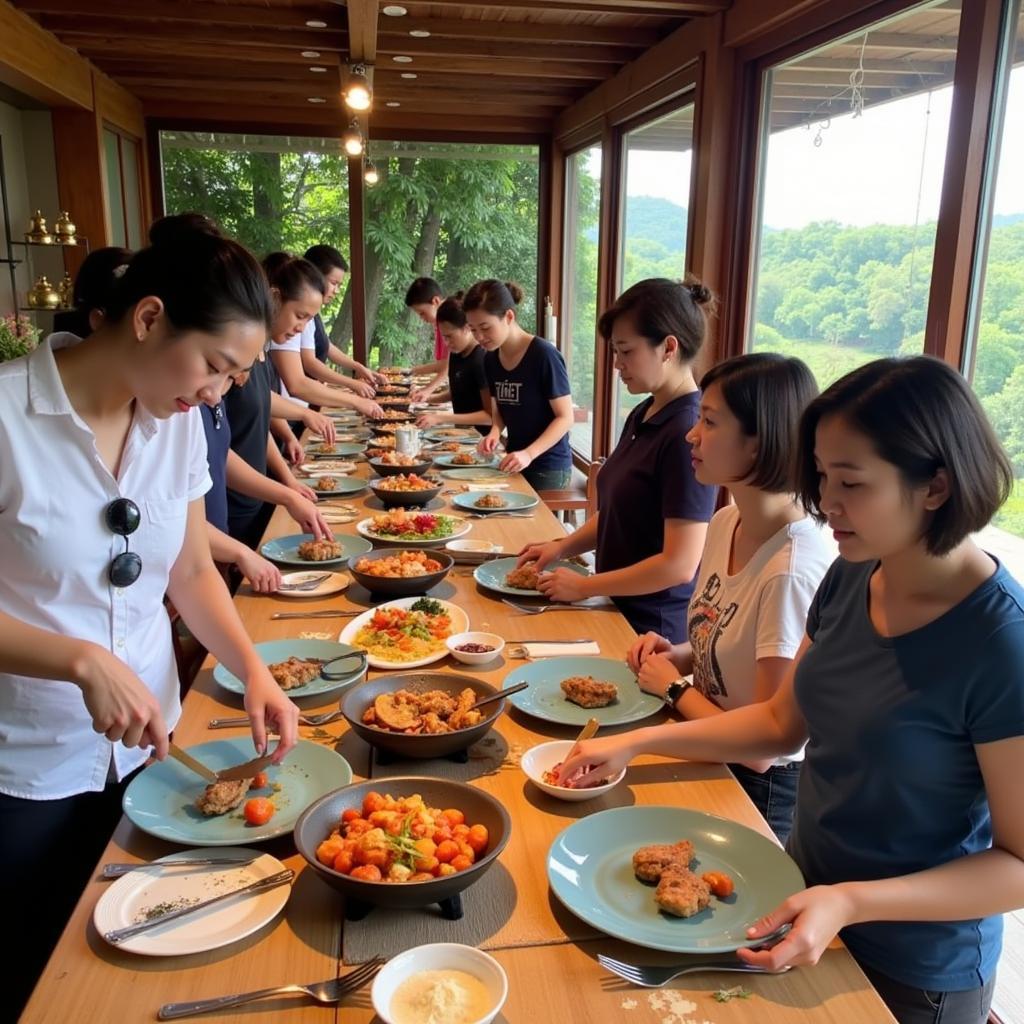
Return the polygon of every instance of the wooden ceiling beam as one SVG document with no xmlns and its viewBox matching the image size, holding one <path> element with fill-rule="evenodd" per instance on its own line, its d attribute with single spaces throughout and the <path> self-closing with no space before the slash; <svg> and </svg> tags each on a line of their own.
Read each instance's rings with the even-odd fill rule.
<svg viewBox="0 0 1024 1024">
<path fill-rule="evenodd" d="M 687 18 L 698 15 L 711 15 L 728 9 L 733 0 L 511 0 L 507 2 L 503 1 L 500 6 L 514 9 L 572 13 L 588 13 Z M 495 5 L 493 0 L 430 0 L 432 7 L 482 8 L 493 10 Z"/>
<path fill-rule="evenodd" d="M 120 6 L 113 4 L 98 5 L 94 0 L 13 0 L 16 7 L 32 15 L 66 15 L 81 19 L 105 18 L 130 21 L 134 26 L 143 21 L 154 20 L 206 24 L 276 28 L 294 27 L 304 29 L 306 20 L 325 20 L 322 6 L 258 7 L 206 3 L 200 4 L 179 0 L 137 0 L 133 3 Z"/>
<path fill-rule="evenodd" d="M 154 88 L 181 89 L 205 89 L 207 97 L 219 92 L 249 94 L 257 103 L 266 94 L 288 95 L 305 98 L 311 96 L 338 96 L 340 92 L 339 75 L 320 75 L 312 82 L 285 80 L 209 77 L 211 69 L 207 68 L 206 75 L 191 75 L 175 76 L 118 75 L 115 80 L 129 90 L 137 93 Z"/>
<path fill-rule="evenodd" d="M 479 88 L 495 89 L 502 88 L 520 92 L 568 93 L 578 95 L 588 88 L 587 83 L 578 79 L 549 77 L 537 78 L 506 76 L 498 73 L 479 80 Z M 412 72 L 418 76 L 415 80 L 403 79 L 401 65 L 387 67 L 378 66 L 375 70 L 375 84 L 380 86 L 397 85 L 401 87 L 443 90 L 450 87 L 465 88 L 461 81 L 443 73 L 419 70 Z"/>
<path fill-rule="evenodd" d="M 38 19 L 44 28 L 62 38 L 88 39 L 93 37 L 115 42 L 129 52 L 135 43 L 155 39 L 174 42 L 184 49 L 194 43 L 219 44 L 226 55 L 238 44 L 274 48 L 342 51 L 349 47 L 343 27 L 327 29 L 255 28 L 234 28 L 226 38 L 224 30 L 215 26 L 180 22 L 126 21 L 112 18 L 80 18 L 62 15 L 41 15 Z"/>
<path fill-rule="evenodd" d="M 279 81 L 301 82 L 311 86 L 322 84 L 325 79 L 337 83 L 340 76 L 337 54 L 331 54 L 315 61 L 305 60 L 301 63 L 242 62 L 228 61 L 213 65 L 208 61 L 187 59 L 175 60 L 170 57 L 154 61 L 140 61 L 136 56 L 129 60 L 113 60 L 106 57 L 99 62 L 107 74 L 119 80 L 135 77 L 158 81 L 164 78 L 206 78 L 216 75 L 219 82 L 231 79 L 253 79 L 264 83 Z M 309 71 L 309 64 L 328 67 L 328 71 L 323 74 Z"/>
<path fill-rule="evenodd" d="M 646 49 L 658 42 L 663 35 L 658 30 L 618 26 L 610 27 L 579 24 L 566 25 L 557 23 L 501 20 L 422 18 L 408 17 L 397 19 L 384 17 L 379 24 L 379 35 L 384 36 L 398 35 L 408 37 L 411 31 L 430 31 L 431 38 L 444 37 L 466 40 L 487 40 L 557 42 L 569 42 L 580 45 L 612 45 Z"/>
<path fill-rule="evenodd" d="M 530 79 L 553 78 L 586 81 L 602 81 L 616 71 L 614 66 L 598 62 L 550 60 L 532 61 L 463 55 L 458 57 L 443 57 L 427 56 L 416 58 L 412 64 L 391 64 L 392 68 L 417 74 L 422 71 L 454 75 L 467 74 L 479 76 L 499 76 Z M 382 60 L 376 71 L 381 71 Z"/>
<path fill-rule="evenodd" d="M 157 38 L 141 39 L 109 38 L 68 34 L 61 37 L 66 44 L 104 67 L 126 57 L 135 61 L 152 56 L 159 60 L 172 60 L 176 58 L 207 60 L 218 63 L 228 55 L 232 61 L 277 64 L 281 62 L 290 62 L 298 66 L 307 66 L 312 61 L 301 57 L 299 51 L 261 46 L 233 46 L 226 48 L 223 43 L 190 43 L 186 50 L 178 40 Z M 338 55 L 321 47 L 324 56 L 317 59 L 321 64 L 326 57 Z"/>
<path fill-rule="evenodd" d="M 924 75 L 951 76 L 955 64 L 951 61 L 914 61 L 895 57 L 887 59 L 864 59 L 863 68 L 866 77 L 893 72 Z M 796 63 L 784 65 L 780 70 L 786 73 L 805 74 L 823 72 L 851 73 L 858 65 L 856 56 L 844 59 L 811 56 L 799 59 Z"/>
<path fill-rule="evenodd" d="M 571 29 L 566 26 L 566 38 L 562 43 L 510 42 L 491 40 L 465 40 L 446 38 L 419 39 L 382 33 L 378 41 L 378 52 L 382 58 L 398 54 L 419 57 L 434 56 L 453 57 L 465 55 L 532 62 L 549 60 L 595 62 L 620 66 L 635 58 L 636 54 L 630 48 L 615 46 L 578 46 L 571 38 Z"/>
<path fill-rule="evenodd" d="M 348 0 L 347 5 L 348 29 L 350 45 L 349 55 L 352 62 L 374 63 L 377 55 L 378 5 L 377 0 Z"/>
</svg>

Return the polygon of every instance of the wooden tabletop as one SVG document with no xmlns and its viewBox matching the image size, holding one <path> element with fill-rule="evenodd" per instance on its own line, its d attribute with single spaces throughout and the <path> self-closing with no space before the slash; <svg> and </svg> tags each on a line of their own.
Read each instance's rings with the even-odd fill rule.
<svg viewBox="0 0 1024 1024">
<path fill-rule="evenodd" d="M 292 982 L 312 982 L 334 977 L 340 966 L 343 920 L 340 896 L 314 875 L 287 836 L 261 845 L 299 873 L 284 913 L 246 939 L 212 952 L 176 957 L 143 957 L 120 951 L 100 938 L 91 920 L 95 904 L 110 883 L 89 883 L 21 1019 L 28 1024 L 81 1020 L 123 1022 L 153 1020 L 160 1004 L 227 994 Z M 774 976 L 712 973 L 683 976 L 662 990 L 638 989 L 607 974 L 594 959 L 600 951 L 633 963 L 665 962 L 665 956 L 577 927 L 592 938 L 493 951 L 509 976 L 509 998 L 496 1024 L 584 1024 L 604 1020 L 644 1024 L 847 1024 L 852 1021 L 880 1024 L 894 1020 L 845 949 L 836 941 L 817 966 Z M 686 806 L 727 817 L 770 836 L 769 829 L 725 767 L 642 758 L 631 766 L 624 782 L 607 796 L 582 804 L 565 803 L 538 793 L 517 767 L 518 755 L 539 741 L 570 737 L 573 731 L 510 711 L 495 726 L 507 749 L 504 768 L 473 780 L 504 803 L 513 821 L 512 838 L 499 859 L 516 880 L 513 920 L 562 933 L 568 914 L 548 891 L 545 854 L 555 834 L 584 814 L 631 804 Z M 614 607 L 526 616 L 514 611 L 475 584 L 466 567 L 458 566 L 430 595 L 455 602 L 468 612 L 472 628 L 497 631 L 508 640 L 586 636 L 599 642 L 603 656 L 621 658 L 634 634 Z M 348 619 L 270 621 L 271 612 L 370 606 L 370 596 L 358 586 L 323 600 L 255 596 L 243 585 L 235 598 L 238 610 L 254 641 L 294 637 L 305 631 L 337 634 Z M 206 1016 L 219 1022 L 308 1021 L 354 1023 L 376 1021 L 367 989 L 345 1000 L 341 1011 L 292 995 Z M 211 733 L 208 719 L 240 712 L 242 702 L 213 683 L 209 658 L 187 697 L 175 738 L 184 747 L 219 736 L 246 735 L 246 729 Z M 563 527 L 543 505 L 531 519 L 475 520 L 469 537 L 501 543 L 512 554 L 528 541 L 558 537 Z M 147 860 L 176 851 L 173 845 L 149 836 L 123 818 L 101 860 Z M 361 779 L 373 771 L 368 749 L 340 720 L 317 732 L 302 727 L 302 735 L 331 743 L 328 732 Z M 472 673 L 497 685 L 517 663 L 504 658 Z M 299 532 L 279 508 L 267 531 L 268 538 Z M 720 1003 L 711 993 L 740 983 L 752 995 Z M 368 492 L 350 500 L 362 510 L 379 511 L 379 502 Z M 432 669 L 471 671 L 446 659 Z M 532 493 L 522 477 L 512 477 L 511 489 Z M 333 701 L 302 705 L 307 712 L 337 706 Z M 354 533 L 354 524 L 334 527 L 337 533 Z M 451 925 L 450 941 L 459 941 L 457 921 Z"/>
</svg>

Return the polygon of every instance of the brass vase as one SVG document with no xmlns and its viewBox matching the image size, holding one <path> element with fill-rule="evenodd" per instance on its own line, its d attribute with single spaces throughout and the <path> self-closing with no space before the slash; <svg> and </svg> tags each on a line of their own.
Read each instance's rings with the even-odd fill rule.
<svg viewBox="0 0 1024 1024">
<path fill-rule="evenodd" d="M 59 297 L 59 306 L 63 308 L 69 308 L 73 306 L 73 295 L 74 287 L 73 282 L 69 274 L 66 272 L 57 290 Z"/>
<path fill-rule="evenodd" d="M 28 305 L 33 308 L 46 309 L 57 309 L 61 303 L 61 297 L 58 291 L 52 285 L 46 276 L 42 275 L 37 280 L 28 294 Z"/>
<path fill-rule="evenodd" d="M 77 240 L 76 236 L 77 230 L 75 223 L 71 220 L 70 215 L 67 211 L 62 211 L 55 224 L 54 228 L 57 241 L 64 245 L 77 245 Z"/>
<path fill-rule="evenodd" d="M 40 244 L 52 244 L 53 238 L 47 228 L 46 221 L 40 210 L 37 209 L 30 221 L 30 226 L 29 230 L 25 235 L 25 241 Z"/>
</svg>

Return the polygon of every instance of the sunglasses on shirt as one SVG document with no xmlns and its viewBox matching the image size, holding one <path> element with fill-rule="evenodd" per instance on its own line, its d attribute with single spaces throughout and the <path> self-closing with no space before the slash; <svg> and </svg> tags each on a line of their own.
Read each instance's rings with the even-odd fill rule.
<svg viewBox="0 0 1024 1024">
<path fill-rule="evenodd" d="M 117 498 L 104 508 L 104 518 L 106 525 L 111 532 L 125 539 L 125 551 L 114 557 L 108 568 L 108 578 L 115 587 L 127 587 L 137 582 L 142 570 L 142 560 L 138 554 L 129 550 L 128 537 L 138 529 L 141 521 L 141 515 L 138 506 L 129 498 Z"/>
</svg>

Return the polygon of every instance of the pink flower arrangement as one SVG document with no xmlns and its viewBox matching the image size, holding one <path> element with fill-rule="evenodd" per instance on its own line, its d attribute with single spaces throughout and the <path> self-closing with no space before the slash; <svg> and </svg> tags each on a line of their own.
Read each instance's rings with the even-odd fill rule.
<svg viewBox="0 0 1024 1024">
<path fill-rule="evenodd" d="M 0 318 L 0 362 L 11 360 L 26 354 L 36 347 L 41 331 L 26 314 L 20 315 L 10 314 Z"/>
</svg>

